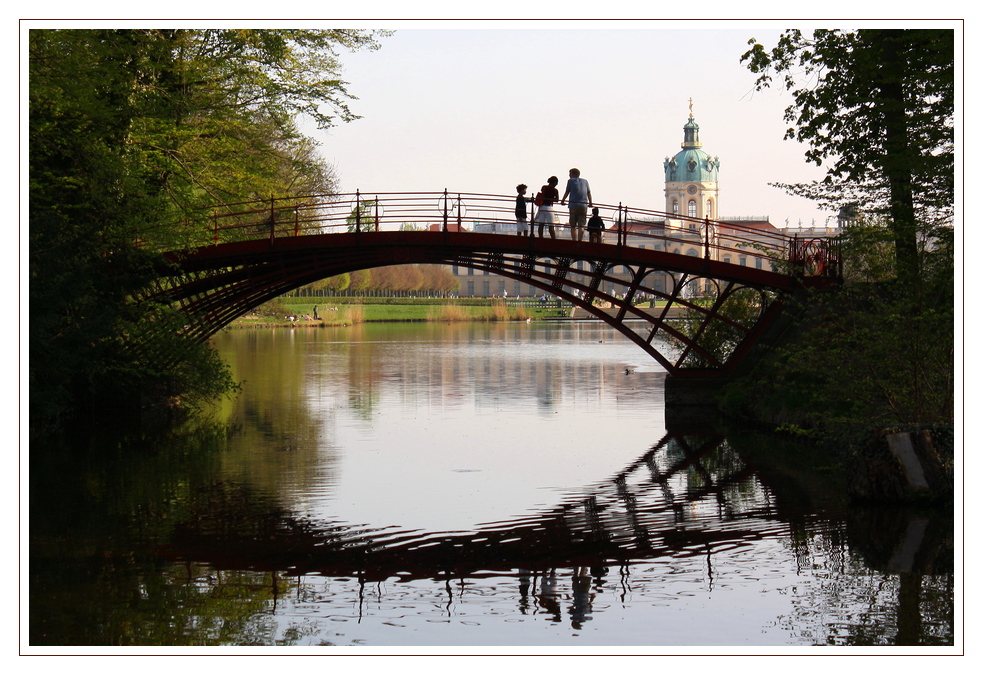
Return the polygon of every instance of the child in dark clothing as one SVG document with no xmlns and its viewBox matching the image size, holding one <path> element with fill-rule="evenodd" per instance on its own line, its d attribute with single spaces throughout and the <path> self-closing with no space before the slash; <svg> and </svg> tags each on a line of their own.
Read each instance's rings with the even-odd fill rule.
<svg viewBox="0 0 983 675">
<path fill-rule="evenodd" d="M 602 239 L 602 233 L 605 228 L 602 218 L 599 215 L 599 208 L 596 207 L 592 209 L 592 215 L 587 224 L 587 228 L 590 243 L 601 243 Z"/>
<path fill-rule="evenodd" d="M 529 233 L 528 221 L 526 204 L 528 200 L 525 196 L 527 189 L 526 184 L 520 184 L 516 187 L 517 193 L 515 213 L 518 235 L 524 235 Z"/>
</svg>

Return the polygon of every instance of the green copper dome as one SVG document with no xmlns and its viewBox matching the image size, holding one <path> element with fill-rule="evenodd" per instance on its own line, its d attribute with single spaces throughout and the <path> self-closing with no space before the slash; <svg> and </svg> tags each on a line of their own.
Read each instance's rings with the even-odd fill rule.
<svg viewBox="0 0 983 675">
<path fill-rule="evenodd" d="M 681 146 L 682 150 L 671 158 L 667 157 L 664 164 L 666 182 L 718 182 L 719 157 L 712 158 L 701 149 L 702 145 L 699 140 L 699 126 L 691 115 L 684 127 L 684 140 Z"/>
</svg>

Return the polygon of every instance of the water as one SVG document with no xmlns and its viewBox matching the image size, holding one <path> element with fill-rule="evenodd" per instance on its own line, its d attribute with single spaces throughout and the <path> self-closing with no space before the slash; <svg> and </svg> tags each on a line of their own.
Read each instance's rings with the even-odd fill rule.
<svg viewBox="0 0 983 675">
<path fill-rule="evenodd" d="M 231 331 L 217 336 L 216 345 L 244 385 L 240 397 L 217 411 L 215 426 L 173 434 L 81 435 L 71 454 L 31 453 L 30 645 L 34 646 L 346 646 L 422 648 L 631 649 L 638 651 L 832 646 L 953 645 L 955 638 L 952 513 L 848 508 L 830 459 L 763 437 L 700 420 L 667 430 L 663 401 L 663 372 L 636 347 L 600 323 L 539 322 L 528 324 L 413 324 Z"/>
</svg>

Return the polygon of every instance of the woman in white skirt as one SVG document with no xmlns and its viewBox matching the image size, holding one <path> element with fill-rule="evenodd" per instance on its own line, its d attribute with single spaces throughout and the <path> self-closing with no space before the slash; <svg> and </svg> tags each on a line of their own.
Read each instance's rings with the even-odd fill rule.
<svg viewBox="0 0 983 675">
<path fill-rule="evenodd" d="M 541 239 L 544 235 L 544 225 L 548 226 L 551 238 L 556 238 L 554 227 L 556 220 L 555 214 L 553 210 L 553 205 L 559 198 L 559 194 L 557 188 L 558 180 L 556 176 L 553 176 L 548 179 L 547 185 L 542 186 L 541 190 L 535 199 L 535 203 L 538 207 L 535 222 L 539 223 L 539 236 Z"/>
</svg>

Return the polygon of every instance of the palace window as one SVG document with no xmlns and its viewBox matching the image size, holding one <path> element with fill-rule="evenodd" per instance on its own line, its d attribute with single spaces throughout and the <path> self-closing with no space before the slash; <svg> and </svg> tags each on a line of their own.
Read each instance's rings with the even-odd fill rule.
<svg viewBox="0 0 983 675">
<path fill-rule="evenodd" d="M 696 218 L 697 213 L 697 202 L 694 200 L 690 200 L 688 203 L 688 207 L 687 216 Z"/>
</svg>

